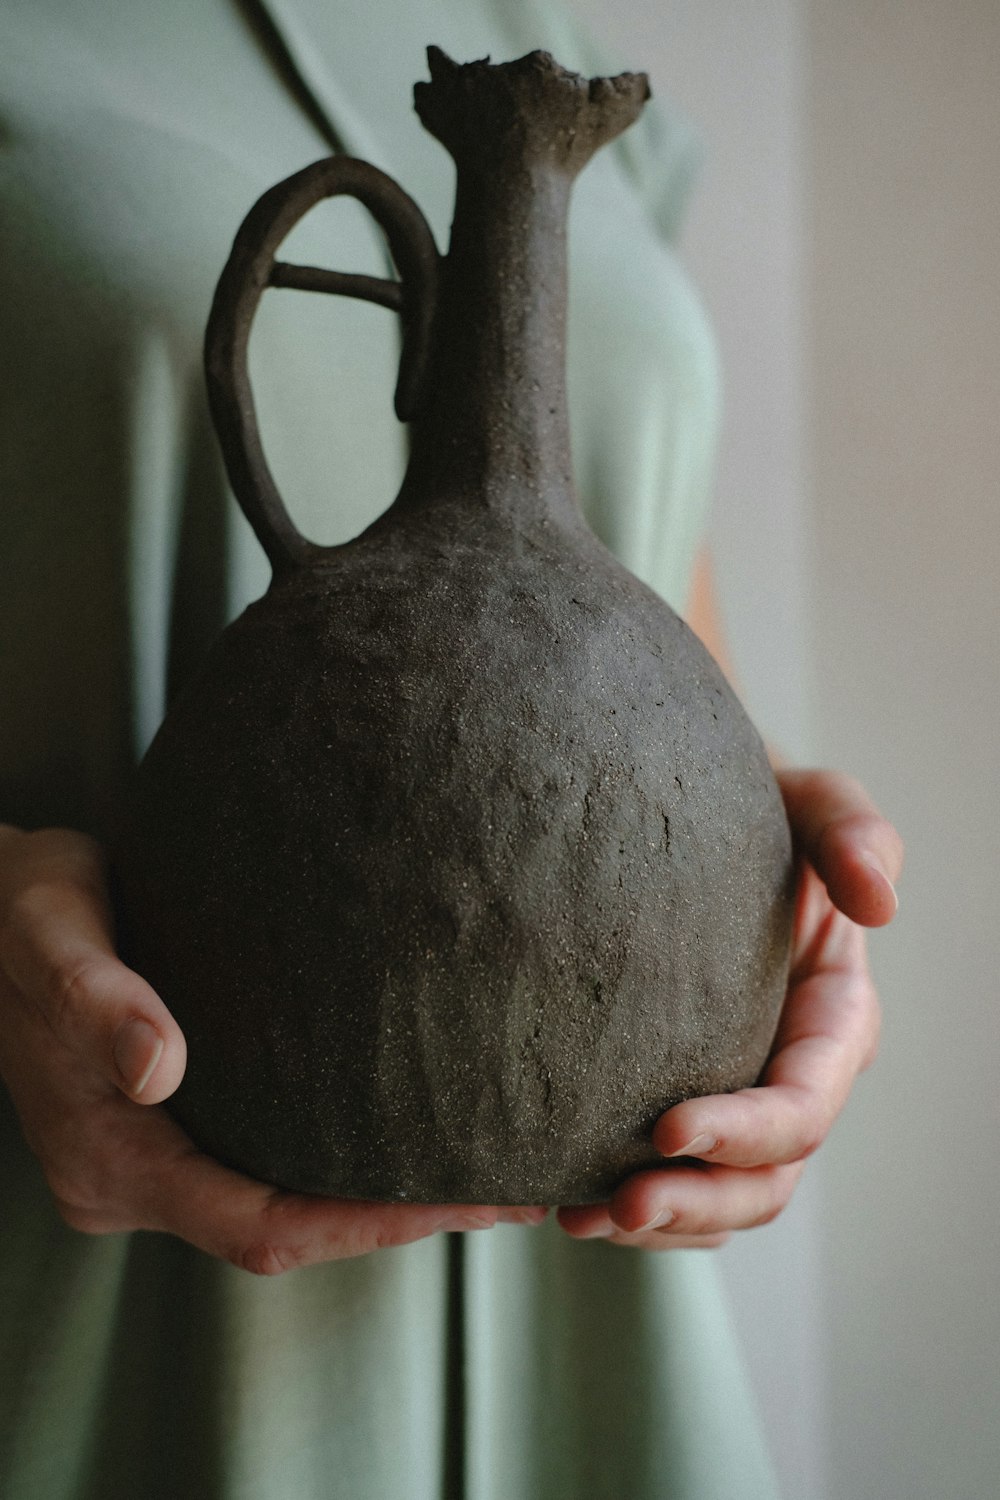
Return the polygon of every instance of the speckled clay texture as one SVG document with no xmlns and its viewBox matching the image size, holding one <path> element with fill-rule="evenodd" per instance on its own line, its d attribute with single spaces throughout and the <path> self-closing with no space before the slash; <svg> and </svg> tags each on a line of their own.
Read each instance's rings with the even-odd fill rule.
<svg viewBox="0 0 1000 1500">
<path fill-rule="evenodd" d="M 649 1130 L 663 1109 L 685 1097 L 752 1084 L 770 1048 L 786 981 L 792 886 L 789 829 L 761 741 L 708 654 L 664 603 L 622 568 L 584 526 L 572 495 L 562 383 L 566 204 L 573 171 L 640 108 L 645 80 L 588 84 L 538 54 L 511 65 L 458 68 L 437 56 L 421 117 L 447 141 L 460 114 L 457 216 L 442 276 L 408 476 L 395 506 L 355 543 L 285 557 L 272 535 L 273 587 L 220 637 L 201 675 L 171 710 L 138 775 L 118 868 L 126 952 L 171 1007 L 189 1039 L 189 1071 L 171 1107 L 199 1145 L 254 1176 L 306 1191 L 368 1198 L 505 1203 L 577 1203 L 604 1198 L 629 1170 L 657 1162 Z"/>
</svg>

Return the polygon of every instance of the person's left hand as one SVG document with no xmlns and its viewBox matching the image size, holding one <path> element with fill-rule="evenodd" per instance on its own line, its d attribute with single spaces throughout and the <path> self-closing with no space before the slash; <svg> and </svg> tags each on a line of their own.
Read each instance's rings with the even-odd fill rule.
<svg viewBox="0 0 1000 1500">
<path fill-rule="evenodd" d="M 897 906 L 893 885 L 902 865 L 902 841 L 857 782 L 842 774 L 821 769 L 777 772 L 801 866 L 788 991 L 771 1057 L 757 1086 L 732 1093 L 688 1100 L 667 1111 L 654 1127 L 653 1140 L 666 1164 L 628 1177 L 606 1204 L 560 1208 L 558 1217 L 563 1229 L 576 1238 L 603 1238 L 616 1245 L 652 1249 L 717 1247 L 734 1231 L 769 1223 L 786 1207 L 807 1160 L 825 1138 L 845 1102 L 858 1074 L 874 1060 L 879 1034 L 879 1006 L 867 962 L 864 929 L 890 922 Z"/>
</svg>

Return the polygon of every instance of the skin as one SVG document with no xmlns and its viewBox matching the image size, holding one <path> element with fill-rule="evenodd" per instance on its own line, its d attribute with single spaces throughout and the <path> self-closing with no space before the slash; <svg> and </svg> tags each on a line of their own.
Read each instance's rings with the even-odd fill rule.
<svg viewBox="0 0 1000 1500">
<path fill-rule="evenodd" d="M 377 1204 L 299 1196 L 247 1179 L 200 1153 L 160 1105 L 183 1077 L 187 1050 L 180 1030 L 152 988 L 116 958 L 103 852 L 92 839 L 71 830 L 24 831 L 0 825 L 0 1071 L 61 1216 L 72 1228 L 95 1235 L 140 1229 L 165 1231 L 255 1274 L 269 1274 L 407 1243 L 441 1231 L 488 1228 L 498 1222 L 540 1223 L 543 1208 Z M 778 1038 L 761 1085 L 729 1095 L 687 1101 L 662 1116 L 653 1133 L 665 1167 L 631 1176 L 606 1205 L 559 1208 L 558 1221 L 568 1235 L 650 1250 L 718 1246 L 734 1231 L 771 1221 L 788 1202 L 808 1157 L 825 1138 L 858 1075 L 875 1057 L 879 1026 L 878 1003 L 866 962 L 864 927 L 885 925 L 897 909 L 893 885 L 903 861 L 900 838 L 855 780 L 834 771 L 778 771 L 801 866 L 792 974 Z M 703 561 L 697 573 L 688 620 L 726 668 L 709 566 Z"/>
</svg>

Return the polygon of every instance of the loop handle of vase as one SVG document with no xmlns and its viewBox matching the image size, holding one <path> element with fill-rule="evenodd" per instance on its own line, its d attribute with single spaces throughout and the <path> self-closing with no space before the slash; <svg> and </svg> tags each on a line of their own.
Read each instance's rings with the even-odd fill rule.
<svg viewBox="0 0 1000 1500">
<path fill-rule="evenodd" d="M 217 286 L 206 329 L 204 355 L 209 402 L 231 486 L 276 573 L 310 561 L 329 551 L 303 537 L 292 521 L 275 484 L 263 450 L 248 369 L 249 334 L 257 307 L 268 286 L 341 294 L 375 302 L 399 312 L 402 323 L 402 345 L 394 408 L 400 421 L 412 421 L 419 413 L 429 355 L 440 258 L 430 229 L 418 206 L 393 179 L 368 163 L 346 156 L 334 156 L 316 162 L 271 187 L 255 204 L 242 223 Z M 277 249 L 297 222 L 322 199 L 346 194 L 360 200 L 382 228 L 399 275 L 399 281 L 277 262 Z"/>
</svg>

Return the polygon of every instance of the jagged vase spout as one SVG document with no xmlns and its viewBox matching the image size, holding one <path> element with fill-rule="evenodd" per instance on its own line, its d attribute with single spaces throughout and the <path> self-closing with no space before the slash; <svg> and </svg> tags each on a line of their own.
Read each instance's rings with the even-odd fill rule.
<svg viewBox="0 0 1000 1500">
<path fill-rule="evenodd" d="M 458 163 L 455 214 L 448 256 L 440 257 L 418 208 L 376 169 L 341 157 L 318 163 L 271 190 L 248 215 L 220 283 L 205 340 L 209 392 L 233 487 L 275 569 L 269 592 L 222 634 L 198 678 L 172 707 L 137 776 L 116 866 L 126 954 L 173 1009 L 189 1040 L 189 1072 L 170 1106 L 201 1147 L 254 1176 L 307 1192 L 415 1201 L 580 1202 L 604 1198 L 627 1172 L 656 1160 L 649 1129 L 662 1110 L 686 1096 L 752 1084 L 770 1048 L 785 985 L 791 915 L 791 844 L 779 794 L 759 738 L 710 657 L 674 612 L 611 557 L 583 522 L 572 488 L 564 375 L 566 214 L 574 174 L 637 116 L 649 91 L 643 75 L 587 82 L 538 52 L 513 63 L 456 65 L 432 48 L 430 82 L 416 86 L 417 112 Z M 366 296 L 399 309 L 404 337 L 396 410 L 412 424 L 411 458 L 398 498 L 376 523 L 346 546 L 318 547 L 297 533 L 266 468 L 245 368 L 253 310 L 269 284 Z M 276 262 L 279 243 L 311 204 L 340 192 L 360 197 L 384 227 L 401 279 L 387 282 Z"/>
</svg>

